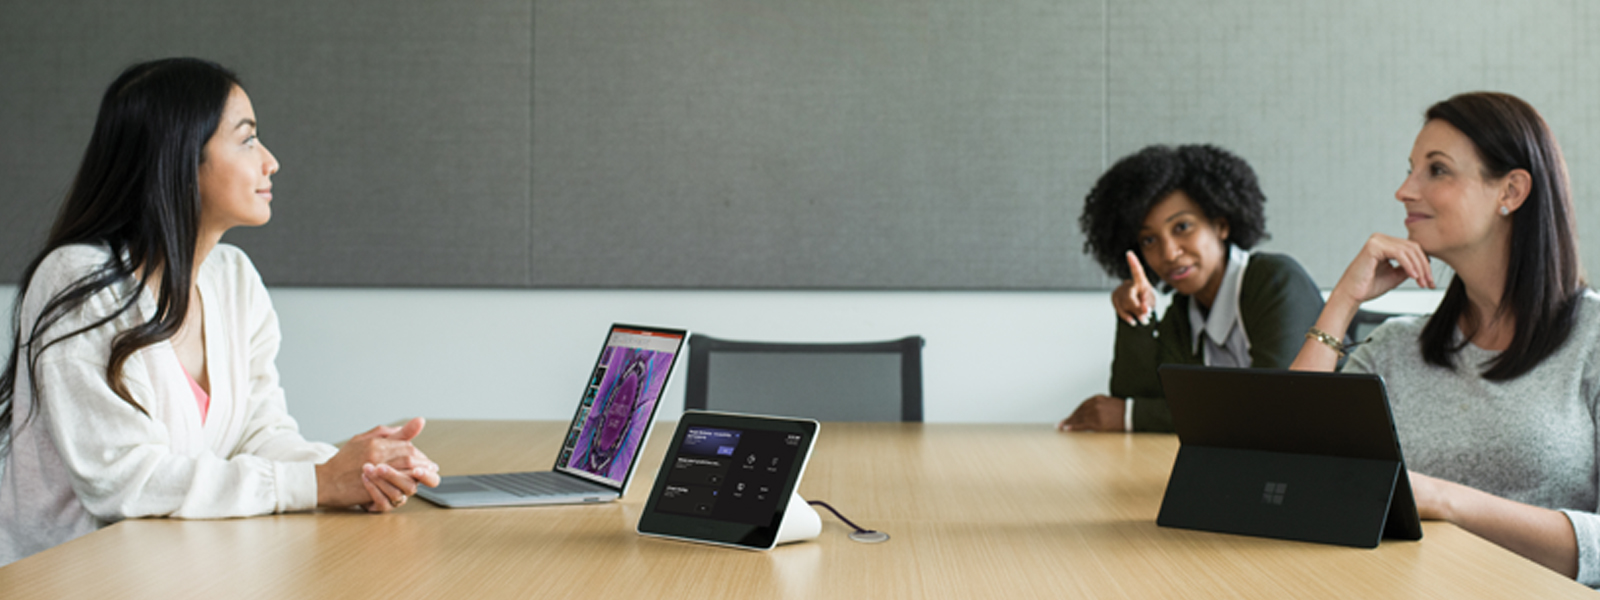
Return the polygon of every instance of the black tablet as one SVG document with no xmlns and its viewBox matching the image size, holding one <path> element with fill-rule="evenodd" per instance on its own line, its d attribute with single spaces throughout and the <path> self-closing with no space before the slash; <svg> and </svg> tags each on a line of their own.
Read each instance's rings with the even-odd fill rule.
<svg viewBox="0 0 1600 600">
<path fill-rule="evenodd" d="M 686 410 L 672 438 L 637 529 L 639 534 L 752 549 L 766 550 L 775 546 L 791 497 L 798 486 L 818 430 L 818 422 L 811 420 Z"/>
<path fill-rule="evenodd" d="M 1372 548 L 1383 538 L 1420 540 L 1422 531 L 1383 381 L 1377 375 L 1164 365 L 1159 370 L 1180 446 L 1157 521 L 1159 525 Z"/>
</svg>

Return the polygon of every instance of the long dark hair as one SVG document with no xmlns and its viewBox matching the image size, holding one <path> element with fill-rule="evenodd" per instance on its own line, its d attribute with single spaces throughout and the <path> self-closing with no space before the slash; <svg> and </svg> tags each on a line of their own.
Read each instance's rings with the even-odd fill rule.
<svg viewBox="0 0 1600 600">
<path fill-rule="evenodd" d="M 236 75 L 216 63 L 192 58 L 173 58 L 136 64 L 126 69 L 105 91 L 92 135 L 80 167 L 43 248 L 24 270 L 12 317 L 14 336 L 5 370 L 0 375 L 0 455 L 9 448 L 19 361 L 25 361 L 34 407 L 40 406 L 37 370 L 40 355 L 49 347 L 115 320 L 137 304 L 142 284 L 134 274 L 159 275 L 155 315 L 148 321 L 114 336 L 105 375 L 114 392 L 137 411 L 149 415 L 127 391 L 120 372 L 126 361 L 136 350 L 173 337 L 188 311 L 200 215 L 198 175 L 206 143 L 215 132 L 232 88 L 241 85 Z M 73 244 L 97 245 L 109 251 L 109 259 L 50 298 L 25 332 L 22 326 L 22 306 L 37 269 L 51 252 Z M 79 311 L 91 297 L 111 287 L 118 295 L 117 309 L 81 328 L 45 340 L 45 333 L 65 317 Z"/>
<path fill-rule="evenodd" d="M 1558 349 L 1569 338 L 1585 284 L 1581 270 L 1567 168 L 1557 141 L 1544 120 L 1532 106 L 1508 93 L 1477 92 L 1458 95 L 1430 107 L 1425 114 L 1427 121 L 1439 120 L 1450 124 L 1470 139 L 1484 165 L 1482 177 L 1497 180 L 1516 168 L 1526 170 L 1532 177 L 1527 199 L 1513 214 L 1508 266 L 1500 304 L 1494 317 L 1513 316 L 1516 329 L 1509 347 L 1484 365 L 1483 378 L 1496 381 L 1510 380 L 1525 374 Z M 1452 280 L 1441 303 L 1423 329 L 1419 342 L 1426 363 L 1454 369 L 1454 357 L 1470 340 L 1454 341 L 1457 323 L 1470 306 L 1459 275 Z"/>
</svg>

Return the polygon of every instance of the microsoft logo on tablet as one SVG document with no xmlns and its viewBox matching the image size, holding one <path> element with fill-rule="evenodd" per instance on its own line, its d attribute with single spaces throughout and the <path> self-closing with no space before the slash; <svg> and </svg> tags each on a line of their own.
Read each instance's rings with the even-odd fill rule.
<svg viewBox="0 0 1600 600">
<path fill-rule="evenodd" d="M 1287 483 L 1266 482 L 1262 500 L 1263 503 L 1277 505 L 1282 505 L 1283 503 L 1287 488 Z"/>
</svg>

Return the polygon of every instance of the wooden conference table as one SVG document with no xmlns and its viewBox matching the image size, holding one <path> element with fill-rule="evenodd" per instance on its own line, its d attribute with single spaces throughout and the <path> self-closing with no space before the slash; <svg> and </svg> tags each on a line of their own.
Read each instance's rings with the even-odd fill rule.
<svg viewBox="0 0 1600 600">
<path fill-rule="evenodd" d="M 0 569 L 0 597 L 9 598 L 826 598 L 1476 598 L 1480 597 L 1593 598 L 1594 592 L 1448 524 L 1429 522 L 1422 542 L 1388 542 L 1369 550 L 1161 528 L 1154 522 L 1178 443 L 1172 435 L 1058 434 L 1047 425 L 824 424 L 801 489 L 803 497 L 828 501 L 861 525 L 891 533 L 889 543 L 863 544 L 847 540 L 848 529 L 824 511 L 821 538 L 767 552 L 751 552 L 640 537 L 633 532 L 674 424 L 662 423 L 645 452 L 635 484 L 623 501 L 606 505 L 446 510 L 417 499 L 388 515 L 328 512 L 214 521 L 136 520 L 123 522 Z M 417 443 L 450 474 L 550 468 L 565 422 L 434 421 Z"/>
</svg>

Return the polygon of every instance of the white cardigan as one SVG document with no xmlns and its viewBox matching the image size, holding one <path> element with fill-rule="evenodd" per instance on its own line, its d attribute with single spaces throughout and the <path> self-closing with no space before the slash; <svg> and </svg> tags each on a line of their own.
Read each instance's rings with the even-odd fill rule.
<svg viewBox="0 0 1600 600">
<path fill-rule="evenodd" d="M 281 336 L 267 291 L 246 254 L 232 245 L 217 245 L 199 269 L 197 283 L 204 311 L 207 368 L 211 385 L 208 416 L 202 426 L 198 404 L 170 343 L 162 342 L 137 350 L 122 369 L 126 390 L 150 415 L 142 414 L 114 393 L 104 375 L 114 335 L 148 320 L 156 308 L 154 296 L 141 285 L 102 290 L 46 332 L 49 340 L 110 314 L 127 293 L 139 293 L 137 305 L 112 322 L 52 346 L 41 355 L 38 366 L 40 398 L 31 397 L 25 354 L 18 359 L 10 448 L 0 480 L 0 565 L 7 564 L 117 521 L 137 517 L 221 518 L 310 509 L 316 506 L 315 466 L 337 452 L 331 445 L 307 442 L 288 413 L 275 364 Z M 56 249 L 40 265 L 22 302 L 21 332 L 28 333 L 49 299 L 105 262 L 110 253 L 104 248 L 80 245 Z"/>
</svg>

